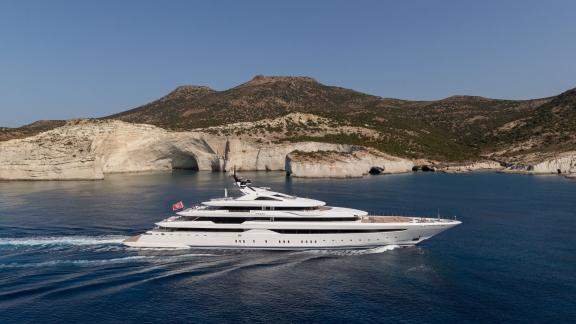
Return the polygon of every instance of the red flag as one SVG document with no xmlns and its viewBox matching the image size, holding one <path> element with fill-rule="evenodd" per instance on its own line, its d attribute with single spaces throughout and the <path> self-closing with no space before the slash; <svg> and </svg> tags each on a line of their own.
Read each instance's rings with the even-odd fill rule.
<svg viewBox="0 0 576 324">
<path fill-rule="evenodd" d="M 181 209 L 185 208 L 184 207 L 184 205 L 182 201 L 177 202 L 172 205 L 172 210 L 175 211 Z"/>
</svg>

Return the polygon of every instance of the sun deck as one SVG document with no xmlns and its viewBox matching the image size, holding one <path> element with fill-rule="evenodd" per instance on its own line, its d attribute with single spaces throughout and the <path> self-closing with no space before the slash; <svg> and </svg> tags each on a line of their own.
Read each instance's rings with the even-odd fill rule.
<svg viewBox="0 0 576 324">
<path fill-rule="evenodd" d="M 447 221 L 443 219 L 431 218 L 416 217 L 394 216 L 364 216 L 360 219 L 362 223 L 431 223 L 444 222 Z"/>
</svg>

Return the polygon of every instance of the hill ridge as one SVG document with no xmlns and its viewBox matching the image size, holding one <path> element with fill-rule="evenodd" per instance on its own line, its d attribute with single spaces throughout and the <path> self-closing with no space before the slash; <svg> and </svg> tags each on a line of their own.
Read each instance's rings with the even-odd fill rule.
<svg viewBox="0 0 576 324">
<path fill-rule="evenodd" d="M 576 89 L 570 89 L 556 96 L 538 99 L 522 100 L 493 99 L 477 96 L 459 95 L 433 101 L 413 101 L 380 97 L 341 87 L 325 85 L 310 77 L 302 76 L 271 76 L 257 75 L 250 80 L 227 90 L 217 91 L 206 86 L 192 85 L 178 86 L 166 95 L 147 104 L 103 118 L 121 120 L 134 123 L 150 124 L 172 130 L 184 130 L 203 129 L 237 123 L 251 123 L 267 119 L 273 119 L 295 113 L 316 115 L 323 120 L 324 129 L 329 125 L 332 129 L 322 137 L 314 120 L 298 126 L 303 129 L 294 132 L 289 126 L 275 129 L 286 140 L 310 139 L 308 134 L 314 134 L 313 140 L 370 146 L 392 154 L 413 158 L 428 158 L 447 161 L 470 160 L 488 156 L 506 159 L 533 153 L 572 150 L 576 149 Z M 42 129 L 30 126 L 14 129 L 0 129 L 0 140 L 27 136 L 60 124 L 47 122 Z M 264 123 L 262 127 L 275 128 Z"/>
</svg>

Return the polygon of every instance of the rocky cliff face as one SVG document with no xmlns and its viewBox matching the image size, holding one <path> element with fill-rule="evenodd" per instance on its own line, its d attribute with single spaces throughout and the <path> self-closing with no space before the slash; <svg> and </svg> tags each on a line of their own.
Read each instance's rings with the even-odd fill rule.
<svg viewBox="0 0 576 324">
<path fill-rule="evenodd" d="M 298 177 L 362 177 L 370 172 L 379 173 L 399 173 L 411 171 L 414 165 L 412 161 L 391 156 L 376 151 L 358 147 L 350 146 L 341 151 L 327 150 L 312 152 L 295 151 L 287 155 L 286 162 L 286 171 L 293 176 Z"/>
<path fill-rule="evenodd" d="M 0 143 L 0 179 L 15 180 L 19 179 L 56 180 L 81 179 L 102 179 L 105 173 L 122 172 L 134 172 L 156 170 L 169 170 L 173 168 L 188 168 L 202 170 L 218 169 L 221 165 L 219 157 L 201 135 L 196 133 L 172 133 L 150 125 L 137 125 L 117 121 L 99 122 L 92 121 L 88 122 L 74 122 L 62 127 L 27 138 L 12 140 Z"/>
<path fill-rule="evenodd" d="M 192 131 L 253 140 L 300 142 L 311 141 L 364 146 L 409 159 L 433 160 L 443 164 L 458 164 L 487 159 L 513 164 L 535 165 L 549 158 L 533 161 L 523 157 L 532 154 L 556 155 L 576 150 L 576 88 L 555 96 L 530 100 L 503 100 L 472 96 L 456 96 L 434 101 L 413 101 L 378 97 L 335 86 L 324 85 L 311 78 L 287 76 L 257 76 L 253 80 L 223 91 L 214 90 L 204 86 L 181 86 L 162 98 L 136 108 L 103 118 L 157 126 L 167 130 Z M 43 121 L 17 128 L 0 128 L 0 141 L 29 137 L 63 125 L 67 121 Z"/>
<path fill-rule="evenodd" d="M 257 145 L 253 142 L 248 142 L 237 139 L 232 139 L 228 141 L 225 171 L 229 171 L 235 168 L 238 170 L 261 170 L 272 171 L 285 170 L 286 166 L 286 160 L 289 153 L 296 151 L 307 152 L 324 151 L 328 150 L 336 152 L 346 152 L 350 151 L 350 145 L 336 144 L 313 142 L 305 142 Z"/>
<path fill-rule="evenodd" d="M 472 163 L 464 164 L 450 165 L 440 166 L 436 167 L 436 170 L 451 173 L 469 172 L 473 171 L 486 170 L 502 170 L 505 168 L 499 162 L 493 161 L 477 161 Z"/>
<path fill-rule="evenodd" d="M 71 126 L 42 133 L 32 137 L 7 141 L 0 144 L 0 179 L 14 180 L 21 179 L 28 180 L 79 179 L 103 179 L 102 161 L 93 153 L 92 138 L 94 137 L 95 129 Z"/>
<path fill-rule="evenodd" d="M 387 172 L 402 172 L 410 170 L 409 161 L 385 155 L 374 150 L 361 149 L 350 145 L 306 142 L 267 144 L 215 135 L 202 132 L 172 132 L 153 126 L 109 120 L 110 121 L 81 121 L 71 122 L 64 126 L 28 138 L 11 140 L 0 143 L 0 180 L 47 180 L 102 179 L 106 173 L 170 170 L 179 168 L 210 171 L 241 170 L 283 170 L 288 166 L 296 176 L 356 176 L 365 174 L 374 166 L 383 168 Z M 333 163 L 327 160 L 294 161 L 286 157 L 294 151 L 303 152 L 329 151 L 334 156 L 352 154 L 347 163 L 340 160 L 341 168 L 334 168 Z M 319 171 L 324 168 L 331 171 L 327 173 Z"/>
<path fill-rule="evenodd" d="M 532 171 L 533 173 L 546 174 L 559 174 L 570 175 L 568 174 L 576 175 L 576 151 L 571 152 L 567 152 L 558 156 L 552 158 L 541 162 L 534 165 Z"/>
</svg>

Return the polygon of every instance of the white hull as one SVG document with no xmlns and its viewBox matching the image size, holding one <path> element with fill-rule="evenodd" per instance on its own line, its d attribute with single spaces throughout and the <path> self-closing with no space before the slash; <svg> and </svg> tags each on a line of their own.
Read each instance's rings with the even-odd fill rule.
<svg viewBox="0 0 576 324">
<path fill-rule="evenodd" d="M 256 249 L 279 250 L 325 249 L 347 249 L 368 248 L 390 245 L 415 245 L 443 231 L 459 224 L 456 220 L 414 217 L 386 216 L 368 216 L 366 211 L 349 208 L 326 206 L 325 202 L 317 200 L 292 196 L 272 191 L 267 188 L 252 187 L 250 181 L 241 179 L 234 174 L 235 183 L 242 195 L 236 198 L 228 197 L 226 190 L 225 197 L 202 202 L 202 206 L 196 206 L 179 212 L 175 215 L 156 223 L 156 228 L 141 235 L 131 237 L 123 242 L 127 246 L 141 248 L 195 248 L 218 249 Z M 184 205 L 180 202 L 172 207 L 178 209 Z"/>
<path fill-rule="evenodd" d="M 200 231 L 196 232 L 191 228 L 186 231 L 158 231 L 152 230 L 140 235 L 127 239 L 124 244 L 131 247 L 144 248 L 194 248 L 217 249 L 255 249 L 278 250 L 327 249 L 358 249 L 389 245 L 415 245 L 435 235 L 461 223 L 457 221 L 443 220 L 439 221 L 431 219 L 429 222 L 413 223 L 406 222 L 402 223 L 368 224 L 356 227 L 372 230 L 382 230 L 382 232 L 349 233 L 313 234 L 284 234 L 264 229 L 253 229 L 240 232 L 212 232 Z"/>
</svg>

